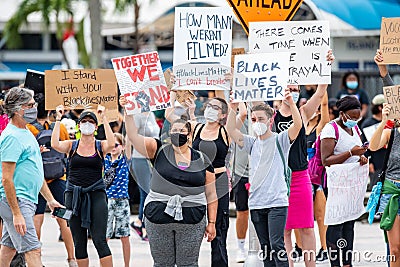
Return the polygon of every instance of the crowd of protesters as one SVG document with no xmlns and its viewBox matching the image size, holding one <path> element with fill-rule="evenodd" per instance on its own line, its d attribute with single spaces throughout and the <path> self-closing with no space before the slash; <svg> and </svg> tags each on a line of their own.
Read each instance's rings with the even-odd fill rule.
<svg viewBox="0 0 400 267">
<path fill-rule="evenodd" d="M 234 200 L 236 207 L 237 262 L 244 262 L 247 255 L 245 246 L 249 220 L 254 226 L 262 251 L 264 266 L 291 266 L 302 256 L 306 267 L 330 260 L 331 266 L 352 266 L 351 252 L 354 244 L 354 219 L 330 226 L 324 225 L 325 209 L 330 192 L 324 175 L 318 177 L 310 176 L 309 161 L 319 153 L 323 167 L 359 162 L 361 166 L 369 163 L 370 189 L 379 181 L 378 173 L 387 170 L 375 219 L 381 216 L 386 220 L 380 223 L 388 242 L 388 253 L 400 258 L 398 206 L 399 184 L 398 148 L 399 144 L 398 123 L 389 123 L 388 116 L 390 108 L 382 94 L 374 96 L 370 104 L 368 94 L 362 89 L 359 75 L 353 71 L 343 75 L 342 88 L 334 98 L 328 98 L 328 84 L 310 85 L 303 87 L 288 84 L 283 100 L 272 102 L 235 103 L 226 98 L 223 91 L 218 91 L 206 100 L 201 96 L 203 107 L 199 108 L 199 100 L 188 99 L 184 105 L 175 105 L 176 92 L 170 91 L 171 108 L 165 110 L 164 126 L 152 111 L 128 116 L 123 109 L 127 102 L 124 96 L 120 97 L 121 114 L 117 122 L 108 123 L 105 108 L 99 105 L 96 110 L 67 110 L 62 105 L 53 111 L 45 111 L 43 99 L 35 99 L 33 93 L 22 86 L 9 89 L 1 103 L 0 126 L 0 216 L 2 220 L 2 234 L 0 254 L 0 267 L 9 266 L 15 255 L 23 255 L 28 266 L 42 266 L 40 243 L 46 203 L 52 212 L 55 208 L 65 208 L 72 213 L 68 220 L 57 218 L 67 254 L 68 266 L 89 266 L 87 248 L 89 235 L 96 249 L 102 267 L 113 266 L 113 258 L 107 242 L 112 238 L 120 238 L 125 267 L 131 264 L 130 230 L 138 234 L 142 240 L 149 242 L 151 255 L 155 266 L 198 266 L 200 247 L 204 237 L 211 243 L 210 265 L 214 267 L 229 266 L 227 247 L 227 235 L 229 227 L 229 199 Z M 137 182 L 140 194 L 139 216 L 130 222 L 132 196 L 128 186 L 133 178 Z M 378 50 L 374 57 L 385 85 L 393 85 L 391 78 Z M 49 158 L 59 154 L 63 164 L 62 171 L 52 175 L 46 168 Z M 320 243 L 317 250 L 313 221 L 317 222 Z M 347 246 L 338 250 L 339 239 L 347 240 Z M 325 59 L 331 62 L 335 59 L 330 50 Z M 367 117 L 369 106 L 373 116 Z M 292 241 L 292 229 L 297 239 Z M 382 162 L 387 152 L 387 162 Z M 397 261 L 389 266 L 399 266 Z"/>
</svg>

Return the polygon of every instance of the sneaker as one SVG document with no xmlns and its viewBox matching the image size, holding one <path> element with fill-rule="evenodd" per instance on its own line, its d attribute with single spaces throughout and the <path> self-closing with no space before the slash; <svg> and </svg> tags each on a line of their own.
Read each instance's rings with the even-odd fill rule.
<svg viewBox="0 0 400 267">
<path fill-rule="evenodd" d="M 236 256 L 236 262 L 239 263 L 244 263 L 246 259 L 247 255 L 246 251 L 244 250 L 239 249 Z"/>
<path fill-rule="evenodd" d="M 295 243 L 295 247 L 292 253 L 292 257 L 293 261 L 298 262 L 296 261 L 300 261 L 303 255 L 302 249 Z"/>
<path fill-rule="evenodd" d="M 321 248 L 318 253 L 316 257 L 316 263 L 322 263 L 328 261 L 329 257 L 328 259 L 328 252 L 325 250 L 324 250 Z"/>
<path fill-rule="evenodd" d="M 136 222 L 132 222 L 130 225 L 133 229 L 139 236 L 140 237 L 144 236 L 143 235 L 142 228 L 142 226 L 139 226 L 134 223 Z"/>
</svg>

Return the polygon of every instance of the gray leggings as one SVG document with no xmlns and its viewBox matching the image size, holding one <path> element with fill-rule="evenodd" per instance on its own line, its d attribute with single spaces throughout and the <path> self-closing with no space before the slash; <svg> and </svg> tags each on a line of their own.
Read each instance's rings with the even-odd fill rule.
<svg viewBox="0 0 400 267">
<path fill-rule="evenodd" d="M 183 224 L 179 223 L 157 224 L 152 223 L 145 217 L 146 228 L 148 235 L 151 253 L 154 261 L 154 267 L 172 267 L 176 266 L 179 267 L 183 266 L 188 267 L 198 267 L 198 261 L 200 248 L 203 238 L 206 226 L 206 215 L 198 224 Z"/>
</svg>

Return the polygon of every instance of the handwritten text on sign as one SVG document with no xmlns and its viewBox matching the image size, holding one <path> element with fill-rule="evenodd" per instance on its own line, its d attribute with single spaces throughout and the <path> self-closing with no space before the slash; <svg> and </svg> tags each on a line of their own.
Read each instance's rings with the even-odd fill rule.
<svg viewBox="0 0 400 267">
<path fill-rule="evenodd" d="M 380 49 L 382 52 L 383 60 L 384 58 L 383 64 L 400 64 L 400 18 L 382 18 L 380 38 Z"/>
<path fill-rule="evenodd" d="M 390 104 L 390 110 L 388 118 L 391 119 L 396 119 L 400 118 L 400 85 L 394 85 L 396 86 L 391 86 L 383 87 L 383 90 L 385 98 L 387 103 Z"/>
<path fill-rule="evenodd" d="M 221 89 L 229 89 L 229 83 L 224 80 L 224 74 L 229 71 L 231 59 L 232 36 L 233 16 L 229 8 L 213 7 L 202 8 L 202 7 L 189 8 L 185 7 L 176 7 L 175 12 L 174 47 L 173 70 L 179 84 L 175 84 L 175 88 L 181 86 L 203 88 L 208 85 L 221 86 Z M 194 81 L 189 79 L 195 79 Z M 186 65 L 189 64 L 194 66 Z"/>
<path fill-rule="evenodd" d="M 324 221 L 325 225 L 334 225 L 359 218 L 364 213 L 365 209 L 363 204 L 367 185 L 369 169 L 368 164 L 361 166 L 359 162 L 353 163 L 332 165 L 331 167 L 327 167 L 327 178 L 329 193 L 326 205 L 325 219 Z"/>
<path fill-rule="evenodd" d="M 233 90 L 233 97 L 235 102 L 247 102 L 256 101 L 279 100 L 284 98 L 284 89 L 287 85 L 289 60 L 290 54 L 288 53 L 262 53 L 258 54 L 236 55 L 234 65 L 234 74 L 232 90 Z"/>
<path fill-rule="evenodd" d="M 288 22 L 250 22 L 249 45 L 249 49 L 251 53 L 287 52 L 291 52 L 289 71 L 289 84 L 297 84 L 301 85 L 310 84 L 331 84 L 331 63 L 326 61 L 326 56 L 330 48 L 330 36 L 329 23 L 326 21 L 302 21 L 300 22 L 290 21 Z"/>
<path fill-rule="evenodd" d="M 159 57 L 157 52 L 151 52 L 147 53 L 111 59 L 118 83 L 122 96 L 123 94 L 126 98 L 129 104 L 125 107 L 128 114 L 133 114 L 164 109 L 170 107 L 168 89 L 163 74 Z"/>
<path fill-rule="evenodd" d="M 113 70 L 109 69 L 97 69 L 95 70 L 86 69 L 82 70 L 47 70 L 45 73 L 45 106 L 46 110 L 53 110 L 59 105 L 63 105 L 68 108 L 75 109 L 75 108 L 82 109 L 96 108 L 99 105 L 105 106 L 108 111 L 114 110 L 118 110 L 118 101 L 117 82 Z M 116 119 L 108 116 L 110 120 Z"/>
</svg>

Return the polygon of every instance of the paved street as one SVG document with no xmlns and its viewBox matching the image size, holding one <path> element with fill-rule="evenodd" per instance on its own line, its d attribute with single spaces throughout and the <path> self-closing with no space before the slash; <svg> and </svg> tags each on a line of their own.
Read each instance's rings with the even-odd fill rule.
<svg viewBox="0 0 400 267">
<path fill-rule="evenodd" d="M 371 226 L 366 223 L 357 222 L 355 229 L 355 248 L 360 254 L 361 261 L 354 262 L 354 266 L 386 266 L 385 262 L 375 262 L 376 259 L 386 255 L 384 242 L 382 233 L 379 228 L 379 224 L 374 224 Z M 62 242 L 58 242 L 58 226 L 54 219 L 46 212 L 45 220 L 42 232 L 43 240 L 43 262 L 46 267 L 59 267 L 66 266 L 66 253 Z M 143 241 L 133 232 L 131 232 L 131 266 L 149 267 L 152 266 L 152 260 L 150 254 L 148 243 Z M 235 219 L 231 217 L 228 239 L 228 252 L 230 259 L 230 267 L 239 267 L 244 265 L 235 262 L 236 241 L 235 236 Z M 114 266 L 118 267 L 123 266 L 122 252 L 120 240 L 110 240 L 110 244 L 114 259 Z M 210 266 L 210 243 L 204 242 L 201 249 L 200 256 L 200 267 Z M 95 249 L 92 242 L 89 243 L 90 266 L 99 266 Z M 295 263 L 295 267 L 304 266 L 304 262 Z M 325 267 L 330 266 L 327 264 L 318 264 L 318 266 Z M 371 261 L 365 260 L 365 258 L 371 259 Z"/>
</svg>

